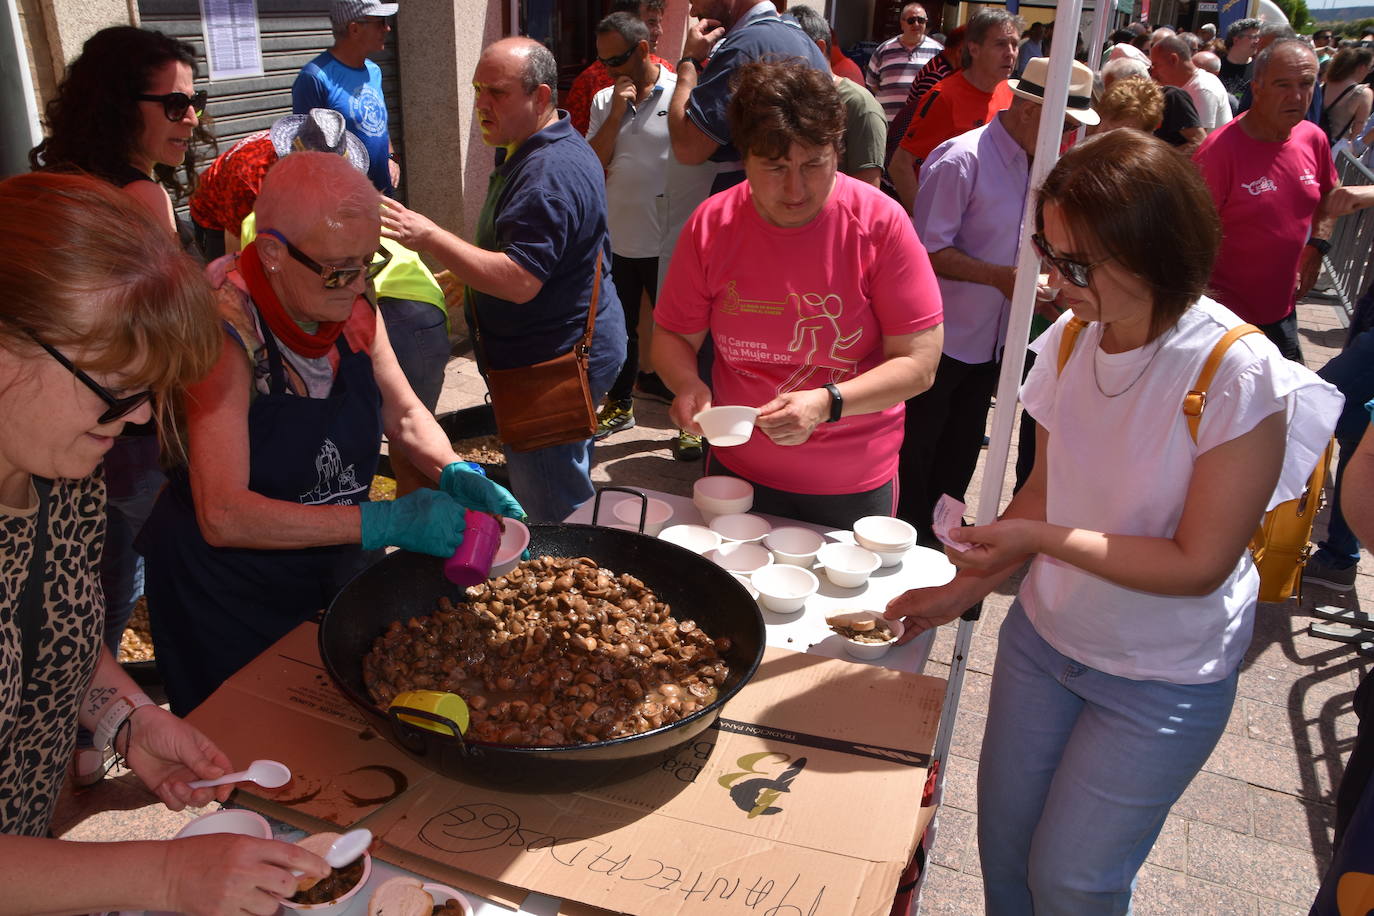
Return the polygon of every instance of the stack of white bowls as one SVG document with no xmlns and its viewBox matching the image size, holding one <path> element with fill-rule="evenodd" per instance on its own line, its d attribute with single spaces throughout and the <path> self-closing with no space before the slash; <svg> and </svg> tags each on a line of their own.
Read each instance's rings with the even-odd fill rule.
<svg viewBox="0 0 1374 916">
<path fill-rule="evenodd" d="M 753 506 L 754 490 L 751 484 L 739 478 L 722 475 L 701 477 L 693 485 L 693 502 L 707 524 L 717 516 L 747 512 Z"/>
<path fill-rule="evenodd" d="M 856 521 L 853 528 L 854 538 L 858 545 L 877 554 L 884 568 L 899 565 L 916 540 L 916 531 L 911 525 L 899 519 L 886 516 L 867 516 Z"/>
</svg>

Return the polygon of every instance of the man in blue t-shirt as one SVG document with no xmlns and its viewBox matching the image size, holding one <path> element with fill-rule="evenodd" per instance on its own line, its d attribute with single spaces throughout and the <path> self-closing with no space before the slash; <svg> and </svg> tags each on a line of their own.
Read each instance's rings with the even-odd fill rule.
<svg viewBox="0 0 1374 916">
<path fill-rule="evenodd" d="M 596 284 L 596 311 L 588 374 L 594 404 L 606 395 L 625 358 L 627 332 L 612 276 L 603 166 L 583 136 L 572 126 L 568 112 L 556 109 L 558 69 L 551 51 L 529 38 L 506 38 L 484 49 L 474 72 L 475 111 L 484 144 L 497 149 L 497 160 L 471 243 L 392 200 L 383 205 L 383 234 L 436 259 L 466 284 L 465 313 L 482 371 L 525 368 L 569 353 L 584 334 Z M 590 474 L 594 438 L 522 452 L 505 449 L 511 487 L 532 521 L 558 523 L 594 495 Z"/>
<path fill-rule="evenodd" d="M 380 67 L 368 58 L 381 52 L 391 28 L 388 19 L 398 11 L 398 4 L 377 2 L 373 0 L 331 0 L 330 15 L 334 38 L 334 45 L 303 67 L 292 87 L 293 113 L 304 114 L 315 108 L 329 108 L 344 114 L 349 130 L 362 140 L 369 155 L 369 178 L 380 191 L 390 196 L 400 179 L 400 169 L 389 138 L 387 106 L 383 95 Z"/>
</svg>

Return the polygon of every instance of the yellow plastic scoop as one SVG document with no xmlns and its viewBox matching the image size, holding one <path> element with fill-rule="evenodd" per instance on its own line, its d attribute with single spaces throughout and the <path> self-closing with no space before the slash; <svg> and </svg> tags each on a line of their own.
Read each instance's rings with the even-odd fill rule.
<svg viewBox="0 0 1374 916">
<path fill-rule="evenodd" d="M 414 690 L 398 694 L 389 705 L 389 709 L 407 709 L 423 711 L 444 717 L 457 725 L 460 734 L 466 732 L 470 723 L 469 707 L 459 695 L 449 692 L 430 690 Z M 398 712 L 397 717 L 406 723 L 442 734 L 454 736 L 451 728 L 444 724 L 430 719 Z"/>
</svg>

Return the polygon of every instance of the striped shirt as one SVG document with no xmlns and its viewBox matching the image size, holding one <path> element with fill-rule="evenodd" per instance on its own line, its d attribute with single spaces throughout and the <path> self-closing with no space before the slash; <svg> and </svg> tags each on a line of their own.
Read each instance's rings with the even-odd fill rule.
<svg viewBox="0 0 1374 916">
<path fill-rule="evenodd" d="M 889 123 L 898 114 L 906 100 L 910 86 L 919 72 L 944 46 L 926 36 L 915 48 L 907 48 L 897 36 L 881 44 L 874 52 L 869 61 L 866 74 L 867 85 L 882 106 Z"/>
</svg>

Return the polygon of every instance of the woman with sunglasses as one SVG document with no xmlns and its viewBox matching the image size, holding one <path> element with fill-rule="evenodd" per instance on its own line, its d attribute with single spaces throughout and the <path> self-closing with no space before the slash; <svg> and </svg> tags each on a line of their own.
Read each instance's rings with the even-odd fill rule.
<svg viewBox="0 0 1374 916">
<path fill-rule="evenodd" d="M 32 166 L 48 170 L 85 172 L 111 183 L 148 211 L 167 232 L 181 236 L 183 245 L 192 250 L 190 229 L 179 233 L 171 199 L 194 184 L 195 168 L 192 139 L 207 140 L 197 120 L 205 105 L 205 92 L 193 92 L 194 54 L 191 46 L 155 31 L 123 26 L 104 29 L 89 38 L 46 108 L 47 137 L 29 153 Z M 158 444 L 150 426 L 131 426 L 106 455 L 104 467 L 108 493 L 106 547 L 102 560 L 102 586 L 107 598 L 105 643 L 117 655 L 126 624 L 143 589 L 142 563 L 132 544 L 165 480 L 159 465 Z M 72 773 L 79 786 L 98 781 L 105 771 L 105 759 L 91 744 L 89 732 L 81 732 Z"/>
<path fill-rule="evenodd" d="M 138 541 L 147 563 L 147 593 L 157 662 L 173 711 L 183 715 L 279 638 L 329 604 L 339 587 L 377 555 L 364 552 L 390 545 L 448 557 L 462 541 L 465 506 L 519 518 L 525 513 L 508 492 L 458 460 L 447 437 L 404 379 L 378 314 L 368 297 L 370 280 L 387 262 L 380 251 L 380 196 L 363 171 L 335 153 L 297 152 L 282 158 L 266 175 L 255 208 L 258 235 L 236 257 L 219 259 L 208 269 L 228 338 L 218 362 L 205 380 L 188 389 L 188 467 L 174 471 Z M 384 431 L 390 448 L 444 489 L 419 489 L 395 501 L 368 502 Z"/>
<path fill-rule="evenodd" d="M 29 153 L 32 167 L 53 170 L 79 170 L 100 177 L 124 190 L 172 232 L 178 231 L 171 200 L 187 195 L 194 186 L 196 172 L 194 146 L 211 138 L 199 126 L 206 102 L 206 91 L 194 91 L 194 48 L 158 31 L 119 25 L 99 31 L 84 43 L 82 53 L 69 64 L 64 78 L 46 109 L 47 137 Z"/>
<path fill-rule="evenodd" d="M 212 366 L 219 347 L 208 288 L 198 268 L 148 215 L 104 182 L 77 176 L 30 174 L 0 182 L 0 234 L 7 253 L 0 270 L 0 435 L 0 876 L 6 913 L 74 913 L 118 909 L 272 913 L 295 886 L 292 867 L 316 875 L 327 871 L 323 861 L 293 845 L 244 837 L 217 836 L 153 843 L 77 843 L 49 839 L 50 822 L 79 723 L 93 731 L 100 746 L 112 745 L 142 782 L 174 811 L 227 798 L 229 788 L 192 790 L 187 782 L 232 771 L 231 761 L 199 731 L 149 701 L 101 644 L 103 610 L 98 575 L 104 523 L 101 460 L 125 424 L 166 419 L 173 396 Z M 160 421 L 173 449 L 176 431 Z"/>
<path fill-rule="evenodd" d="M 1341 397 L 1312 373 L 1284 359 L 1262 333 L 1242 336 L 1228 346 L 1209 385 L 1195 439 L 1182 407 L 1215 345 L 1240 319 L 1203 294 L 1219 242 L 1219 223 L 1207 189 L 1191 164 L 1156 137 L 1119 129 L 1093 138 L 1064 155 L 1038 192 L 1035 242 L 1067 313 L 1038 339 L 1040 356 L 1021 390 L 1022 403 L 1038 426 L 1035 469 L 998 522 L 954 530 L 948 554 L 959 572 L 947 586 L 909 591 L 889 604 L 888 617 L 906 619 L 910 636 L 955 618 L 1032 562 L 1000 631 L 978 776 L 979 846 L 988 914 L 1128 912 L 1134 879 L 1172 806 L 1207 759 L 1229 720 L 1242 656 L 1251 640 L 1259 578 L 1246 547 L 1264 510 L 1301 493 L 1339 415 Z"/>
</svg>

